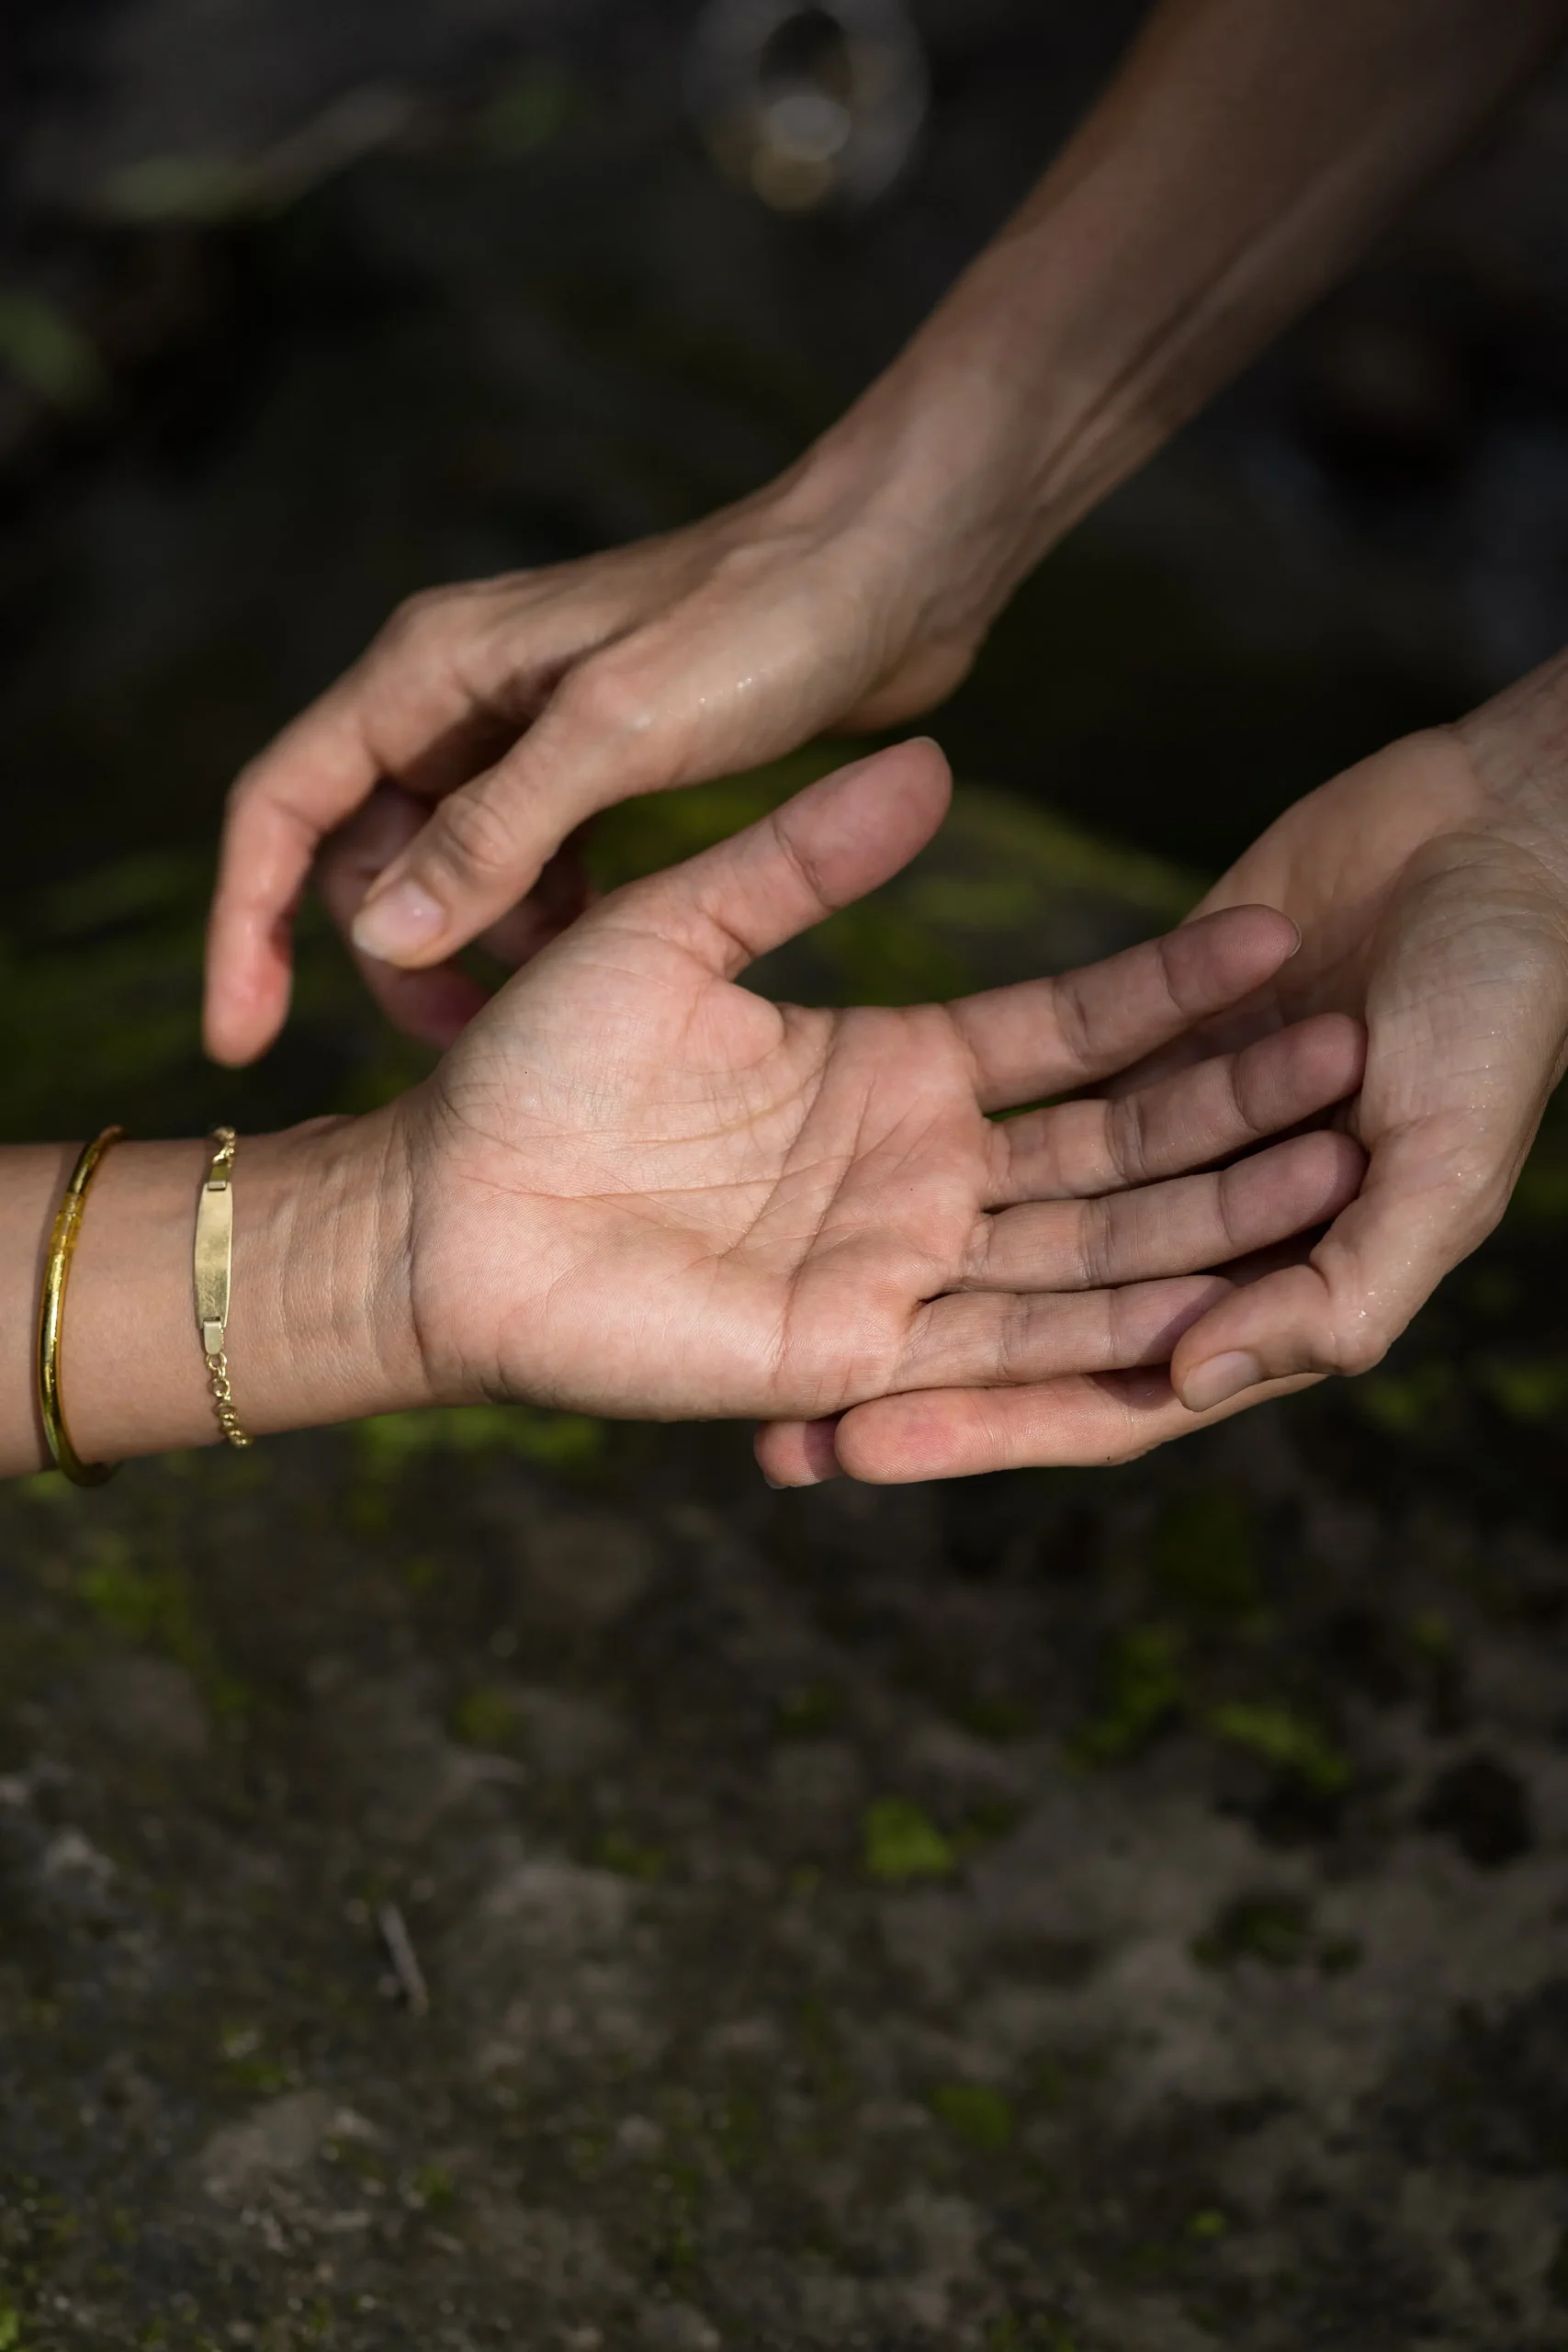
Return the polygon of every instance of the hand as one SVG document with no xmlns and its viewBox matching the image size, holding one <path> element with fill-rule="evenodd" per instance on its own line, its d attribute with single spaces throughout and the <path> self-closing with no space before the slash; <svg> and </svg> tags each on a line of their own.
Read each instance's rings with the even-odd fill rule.
<svg viewBox="0 0 1568 2352">
<path fill-rule="evenodd" d="M 1331 1216 L 1356 1189 L 1361 1155 L 1345 1136 L 1295 1136 L 1220 1172 L 1190 1174 L 1342 1097 L 1360 1073 L 1356 1024 L 1332 1016 L 1165 1080 L 1119 1103 L 1076 1101 L 997 1124 L 986 1114 L 1096 1080 L 1266 982 L 1294 945 L 1291 926 L 1265 910 L 1235 910 L 1087 970 L 935 1006 L 840 1012 L 775 1006 L 734 983 L 750 960 L 888 877 L 930 837 L 947 801 L 947 771 L 933 746 L 915 742 L 827 778 L 735 840 L 610 898 L 519 974 L 471 1024 L 434 1077 L 396 1105 L 407 1181 L 413 1324 L 432 1396 L 513 1396 L 598 1412 L 643 1416 L 818 1416 L 901 1389 L 1032 1381 L 1074 1369 L 1165 1362 L 1180 1330 L 1227 1287 L 1205 1268 Z"/>
<path fill-rule="evenodd" d="M 1568 1052 L 1568 656 L 1452 728 L 1411 737 L 1356 766 L 1289 809 L 1207 897 L 1198 914 L 1259 900 L 1288 912 L 1302 929 L 1302 950 L 1248 1001 L 1147 1067 L 1140 1081 L 1193 1054 L 1237 1046 L 1331 1008 L 1366 1022 L 1366 1077 L 1348 1124 L 1370 1156 L 1364 1183 L 1310 1251 L 1230 1293 L 1190 1324 L 1174 1352 L 1169 1377 L 1053 1385 L 997 1398 L 928 1396 L 863 1406 L 832 1432 L 784 1430 L 763 1433 L 761 1456 L 774 1475 L 795 1484 L 841 1467 L 861 1477 L 896 1480 L 1082 1457 L 1086 1430 L 1104 1431 L 1110 1458 L 1126 1458 L 1300 1378 L 1363 1371 L 1377 1363 L 1445 1274 L 1483 1240 L 1501 1216 Z"/>
<path fill-rule="evenodd" d="M 553 872 L 548 904 L 513 910 L 576 827 L 615 801 L 746 767 L 783 752 L 828 725 L 883 727 L 930 706 L 961 679 L 993 612 L 1022 563 L 1011 458 L 973 464 L 957 481 L 946 455 L 894 454 L 902 437 L 886 383 L 783 481 L 691 528 L 575 563 L 433 592 L 404 605 L 357 664 L 244 772 L 231 797 L 209 937 L 207 1039 L 219 1060 L 243 1064 L 273 1042 L 288 1010 L 290 916 L 321 844 L 388 781 L 411 796 L 356 843 L 355 890 L 336 889 L 334 908 L 389 1016 L 413 1034 L 449 1044 L 483 996 L 448 959 L 475 937 L 515 966 L 579 910 L 581 890 L 570 858 Z M 941 441 L 942 411 L 917 403 L 921 443 Z"/>
</svg>

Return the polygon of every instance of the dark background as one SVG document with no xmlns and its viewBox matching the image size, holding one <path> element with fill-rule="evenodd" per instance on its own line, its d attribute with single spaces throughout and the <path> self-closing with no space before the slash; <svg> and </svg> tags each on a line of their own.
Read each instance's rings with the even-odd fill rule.
<svg viewBox="0 0 1568 2352">
<path fill-rule="evenodd" d="M 915 11 L 932 79 L 924 139 L 895 189 L 860 211 L 780 216 L 719 177 L 693 131 L 681 90 L 695 12 L 652 2 L 302 6 L 268 0 L 76 0 L 7 12 L 0 160 L 0 605 L 13 930 L 27 935 L 40 888 L 157 846 L 197 860 L 209 853 L 221 792 L 243 759 L 361 647 L 399 596 L 428 582 L 581 552 L 694 516 L 773 474 L 870 378 L 1020 197 L 1112 67 L 1137 8 L 929 5 Z M 1406 726 L 1453 714 L 1568 636 L 1561 534 L 1568 511 L 1568 263 L 1558 190 L 1567 82 L 1547 79 L 1339 292 L 1076 536 L 1023 591 L 938 728 L 961 773 L 1007 786 L 1198 869 L 1217 870 L 1285 800 Z M 345 1032 L 293 1041 L 269 1076 L 229 1100 L 243 1117 L 298 1115 L 341 1084 Z M 11 1088 L 11 1132 L 28 1132 L 48 1098 Z M 182 1118 L 210 1096 L 190 1074 L 159 1108 Z"/>
<path fill-rule="evenodd" d="M 1568 2346 L 1568 1700 L 1562 1312 L 1568 1146 L 1549 1131 L 1506 1224 L 1380 1372 L 1111 1474 L 1029 1474 L 904 1493 L 766 1494 L 739 1431 L 630 1431 L 523 1410 L 449 1415 L 136 1467 L 96 1496 L 29 1480 L 0 1495 L 0 2352 L 144 2345 L 888 2347 L 1102 2352 Z M 197 1049 L 200 930 L 222 792 L 235 769 L 416 587 L 603 546 L 698 514 L 776 471 L 870 377 L 1025 190 L 1115 62 L 1136 7 L 919 0 L 931 95 L 922 142 L 897 186 L 864 210 L 780 216 L 719 177 L 682 98 L 694 11 L 652 0 L 11 0 L 0 30 L 0 1121 L 7 1136 L 275 1122 L 384 1098 L 423 1063 L 382 1033 L 313 917 L 289 1035 L 256 1073 L 211 1071 Z M 892 996 L 1060 963 L 1166 920 L 1291 797 L 1406 727 L 1451 716 L 1568 639 L 1568 78 L 1551 74 L 1335 294 L 1049 560 L 934 725 L 964 780 L 952 828 L 917 871 L 790 967 L 789 984 Z M 768 775 L 642 805 L 600 829 L 606 873 L 659 863 L 734 822 L 832 748 Z M 396 1901 L 430 1979 L 430 2017 L 408 2013 L 376 1920 Z"/>
</svg>

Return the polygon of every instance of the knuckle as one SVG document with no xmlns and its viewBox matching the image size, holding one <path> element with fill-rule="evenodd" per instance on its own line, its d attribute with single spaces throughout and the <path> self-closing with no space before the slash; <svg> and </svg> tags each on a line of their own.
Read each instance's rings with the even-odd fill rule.
<svg viewBox="0 0 1568 2352">
<path fill-rule="evenodd" d="M 226 821 L 231 821 L 265 793 L 265 777 L 260 758 L 246 763 L 228 787 L 224 803 Z"/>
<path fill-rule="evenodd" d="M 1367 1321 L 1357 1325 L 1349 1332 L 1341 1334 L 1335 1351 L 1334 1369 L 1345 1376 L 1355 1377 L 1375 1369 L 1386 1355 L 1397 1333 Z M 1306 1369 L 1320 1369 L 1316 1365 Z"/>
<path fill-rule="evenodd" d="M 1088 1069 L 1092 1057 L 1091 1015 L 1077 974 L 1067 974 L 1055 983 L 1053 1009 L 1064 1047 L 1072 1062 L 1079 1069 Z"/>
<path fill-rule="evenodd" d="M 443 804 L 432 824 L 431 848 L 440 860 L 460 876 L 483 879 L 504 876 L 515 862 L 518 843 L 508 812 L 495 793 L 458 793 Z"/>
<path fill-rule="evenodd" d="M 400 650 L 429 634 L 448 601 L 448 592 L 442 587 L 418 591 L 402 600 L 394 609 L 382 628 L 378 642 L 381 650 Z"/>
<path fill-rule="evenodd" d="M 1517 1174 L 1517 1168 L 1502 1169 L 1492 1163 L 1470 1171 L 1458 1187 L 1459 1213 L 1455 1219 L 1456 1260 L 1477 1247 L 1499 1226 L 1510 1202 Z"/>
<path fill-rule="evenodd" d="M 1258 1048 L 1272 1041 L 1261 1040 L 1229 1057 L 1224 1068 L 1225 1107 L 1235 1131 L 1250 1138 L 1263 1136 L 1274 1123 L 1275 1103 L 1271 1095 L 1279 1094 L 1281 1074 L 1271 1067 L 1269 1057 Z"/>
<path fill-rule="evenodd" d="M 1110 1100 L 1106 1106 L 1106 1140 L 1109 1163 L 1113 1172 L 1123 1181 L 1132 1181 L 1142 1174 L 1149 1163 L 1151 1145 L 1147 1105 L 1137 1092 Z"/>
<path fill-rule="evenodd" d="M 570 717 L 585 730 L 626 748 L 647 745 L 655 731 L 658 714 L 657 700 L 637 671 L 622 662 L 591 661 L 572 674 L 560 695 Z"/>
<path fill-rule="evenodd" d="M 1080 1213 L 1077 1251 L 1079 1280 L 1083 1288 L 1097 1289 L 1106 1282 L 1114 1245 L 1114 1233 L 1118 1196 L 1110 1195 L 1083 1203 Z"/>
<path fill-rule="evenodd" d="M 1027 1378 L 1034 1320 L 1030 1298 L 1021 1297 L 1014 1301 L 1003 1317 L 998 1337 L 997 1356 L 997 1374 L 1003 1385 L 1015 1385 Z"/>
</svg>

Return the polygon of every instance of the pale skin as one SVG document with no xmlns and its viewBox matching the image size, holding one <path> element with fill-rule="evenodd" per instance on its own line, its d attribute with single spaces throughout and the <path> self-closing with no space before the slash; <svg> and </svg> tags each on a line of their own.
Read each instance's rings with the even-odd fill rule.
<svg viewBox="0 0 1568 2352">
<path fill-rule="evenodd" d="M 613 895 L 523 969 L 470 1025 L 431 1079 L 373 1116 L 242 1140 L 235 1169 L 235 1306 L 228 1341 L 237 1405 L 254 1433 L 387 1410 L 507 1396 L 612 1415 L 818 1419 L 906 1388 L 1049 1383 L 1064 1373 L 1163 1364 L 1182 1330 L 1232 1288 L 1216 1268 L 1331 1218 L 1356 1192 L 1363 1159 L 1350 1137 L 1326 1130 L 1287 1135 L 1354 1091 L 1363 1042 L 1354 1020 L 1323 1015 L 1110 1098 L 1087 1095 L 1001 1121 L 991 1114 L 1096 1082 L 1267 986 L 1296 947 L 1292 925 L 1268 908 L 1235 909 L 1083 972 L 908 1011 L 820 1012 L 774 1004 L 738 982 L 750 958 L 880 883 L 911 856 L 942 820 L 950 780 L 936 747 L 914 742 L 823 779 L 763 823 L 672 871 Z M 62 1381 L 73 1439 L 88 1460 L 214 1440 L 192 1309 L 189 1254 L 201 1145 L 125 1143 L 110 1153 L 89 1197 L 67 1306 Z M 28 1346 L 40 1255 L 70 1152 L 49 1147 L 0 1154 L 0 1472 L 41 1464 Z M 1116 1425 L 1111 1403 L 1087 1458 Z"/>
<path fill-rule="evenodd" d="M 449 956 L 475 935 L 520 957 L 575 909 L 570 854 L 548 865 L 580 823 L 613 801 L 765 760 L 828 725 L 889 726 L 932 704 L 963 675 L 998 608 L 1066 530 L 1325 287 L 1544 57 L 1568 20 L 1564 0 L 1165 0 L 1111 87 L 1027 204 L 881 379 L 784 479 L 694 528 L 568 567 L 434 592 L 405 607 L 359 664 L 267 751 L 235 788 L 213 922 L 207 1035 L 219 1058 L 243 1062 L 275 1036 L 288 1004 L 289 911 L 322 842 L 389 778 L 412 796 L 330 871 L 329 891 L 388 1010 L 414 1031 L 445 1042 L 478 1007 Z M 1371 1059 L 1353 1123 L 1371 1157 L 1367 1182 L 1307 1261 L 1227 1295 L 1187 1327 L 1163 1377 L 1105 1384 L 1087 1362 L 1078 1385 L 996 1396 L 939 1392 L 858 1407 L 835 1428 L 779 1427 L 759 1441 L 770 1476 L 909 1477 L 1027 1461 L 1121 1457 L 1190 1428 L 1203 1410 L 1270 1394 L 1273 1380 L 1365 1369 L 1500 1213 L 1564 1055 L 1560 976 L 1568 800 L 1556 785 L 1562 692 L 1554 675 L 1442 732 L 1393 747 L 1289 810 L 1219 885 L 1209 904 L 1260 896 L 1301 923 L 1304 945 L 1290 978 L 1245 1016 L 1259 1031 L 1291 1010 L 1336 1009 L 1367 1020 Z"/>
<path fill-rule="evenodd" d="M 1194 1427 L 1216 1406 L 1246 1403 L 1261 1382 L 1361 1371 L 1375 1363 L 1444 1274 L 1492 1231 L 1507 1203 L 1548 1099 L 1568 1064 L 1568 656 L 1561 657 L 1454 728 L 1408 738 L 1360 763 L 1288 810 L 1204 899 L 1199 914 L 1258 899 L 1287 910 L 1302 928 L 1302 950 L 1243 1007 L 1197 1029 L 1135 1076 L 1249 1041 L 1331 1008 L 1364 1020 L 1370 1038 L 1365 1075 L 1348 1124 L 1369 1155 L 1362 1187 L 1315 1244 L 1196 1317 L 1175 1347 L 1168 1383 L 1149 1375 L 1114 1381 L 1124 1420 L 1111 1458 L 1124 1459 Z M 931 1393 L 859 1407 L 829 1430 L 795 1425 L 762 1432 L 759 1456 L 780 1483 L 806 1483 L 842 1467 L 865 1479 L 893 1481 L 1032 1463 L 1077 1461 L 1087 1430 L 1105 1428 L 1106 1381 L 1004 1394 Z"/>
</svg>

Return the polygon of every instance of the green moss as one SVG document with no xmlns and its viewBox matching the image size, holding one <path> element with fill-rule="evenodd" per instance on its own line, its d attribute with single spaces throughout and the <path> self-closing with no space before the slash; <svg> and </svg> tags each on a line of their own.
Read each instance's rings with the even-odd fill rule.
<svg viewBox="0 0 1568 2352">
<path fill-rule="evenodd" d="M 668 1849 L 640 1842 L 625 1830 L 611 1828 L 601 1833 L 592 1846 L 592 1860 L 599 1868 L 649 1884 L 663 1877 L 670 1864 Z"/>
<path fill-rule="evenodd" d="M 1561 2309 L 1568 2310 L 1568 2231 L 1565 2231 L 1559 2240 L 1546 2271 L 1543 2283 L 1550 2297 Z"/>
<path fill-rule="evenodd" d="M 989 1740 L 1004 1742 L 1026 1736 L 1033 1726 L 1033 1716 L 1027 1707 L 1011 1699 L 985 1697 L 961 1703 L 953 1709 L 954 1719 L 963 1728 Z"/>
<path fill-rule="evenodd" d="M 189 1672 L 209 1708 L 220 1717 L 243 1713 L 250 1699 L 244 1684 L 223 1668 L 196 1611 L 191 1581 L 183 1568 L 171 1563 L 144 1564 L 135 1557 L 125 1537 L 114 1529 L 101 1529 L 96 1538 L 93 1558 L 76 1579 L 77 1596 L 103 1627 L 131 1642 L 163 1650 Z"/>
<path fill-rule="evenodd" d="M 517 1710 L 512 1694 L 498 1685 L 481 1685 L 465 1695 L 453 1711 L 452 1726 L 454 1736 L 464 1745 L 491 1751 L 505 1748 L 515 1737 L 519 1727 Z"/>
<path fill-rule="evenodd" d="M 511 1452 L 543 1467 L 570 1470 L 590 1466 L 600 1459 L 607 1435 L 603 1422 L 581 1415 L 549 1412 L 522 1405 L 486 1405 L 377 1416 L 357 1425 L 355 1435 L 362 1465 L 375 1476 L 395 1476 L 411 1462 L 432 1453 Z"/>
<path fill-rule="evenodd" d="M 579 90 L 571 78 L 554 66 L 534 66 L 503 81 L 487 103 L 475 127 L 475 143 L 483 161 L 503 164 L 532 154 L 551 141 L 569 122 L 579 103 Z"/>
<path fill-rule="evenodd" d="M 971 2082 L 953 2082 L 936 2086 L 930 2095 L 930 2105 L 944 2125 L 965 2145 L 981 2153 L 998 2154 L 1010 2147 L 1014 2134 L 1014 2116 L 1010 2101 L 991 2086 Z"/>
<path fill-rule="evenodd" d="M 1404 1374 L 1375 1372 L 1352 1384 L 1349 1394 L 1359 1412 L 1375 1426 L 1393 1434 L 1408 1435 L 1427 1428 L 1454 1395 L 1456 1383 L 1451 1366 L 1433 1362 Z"/>
<path fill-rule="evenodd" d="M 1208 1728 L 1219 1739 L 1248 1750 L 1294 1775 L 1321 1794 L 1334 1794 L 1343 1791 L 1353 1777 L 1348 1760 L 1312 1722 L 1286 1705 L 1237 1702 L 1214 1709 L 1207 1718 Z"/>
<path fill-rule="evenodd" d="M 991 1798 L 973 1804 L 965 1814 L 953 1840 L 956 1851 L 965 1854 L 994 1843 L 1010 1833 L 1020 1820 L 1021 1809 L 1016 1802 L 1004 1798 Z"/>
<path fill-rule="evenodd" d="M 1224 2212 L 1215 2208 L 1204 2208 L 1194 2212 L 1190 2218 L 1186 2226 L 1187 2236 L 1203 2242 L 1213 2242 L 1227 2233 L 1229 2224 Z"/>
<path fill-rule="evenodd" d="M 904 1798 L 889 1796 L 874 1800 L 866 1809 L 863 1821 L 863 1861 L 868 1875 L 882 1882 L 897 1883 L 921 1878 L 938 1878 L 951 1875 L 957 1868 L 958 1855 L 954 1845 L 919 1805 Z"/>
<path fill-rule="evenodd" d="M 1475 1370 L 1479 1385 L 1507 1417 L 1525 1423 L 1539 1424 L 1558 1419 L 1568 1413 L 1568 1356 L 1529 1358 L 1491 1357 L 1483 1359 Z"/>
<path fill-rule="evenodd" d="M 1154 1624 L 1129 1628 L 1115 1642 L 1106 1667 L 1104 1703 L 1099 1714 L 1076 1736 L 1069 1750 L 1076 1760 L 1090 1765 L 1120 1761 L 1141 1747 L 1183 1705 L 1187 1693 L 1179 1636 L 1168 1628 Z"/>
<path fill-rule="evenodd" d="M 437 2163 L 428 2163 L 418 2166 L 409 2178 L 408 2192 L 410 2201 L 426 2211 L 439 2213 L 449 2209 L 455 2201 L 456 2187 L 450 2169 Z"/>
<path fill-rule="evenodd" d="M 1242 1618 L 1256 1610 L 1258 1598 L 1250 1517 L 1242 1498 L 1231 1487 L 1214 1487 L 1175 1498 L 1159 1517 L 1152 1547 L 1152 1568 L 1162 1594 L 1172 1602 L 1195 1613 L 1218 1618 Z"/>
<path fill-rule="evenodd" d="M 82 410 L 98 403 L 107 392 L 107 378 L 97 350 L 73 321 L 55 304 L 28 290 L 0 291 L 0 361 L 34 393 L 56 409 Z"/>
<path fill-rule="evenodd" d="M 1077 2342 L 1061 2324 L 1035 2316 L 1026 2319 L 1010 2312 L 990 2322 L 985 2335 L 986 2352 L 1078 2352 Z"/>
<path fill-rule="evenodd" d="M 1211 1927 L 1193 1940 L 1191 1956 L 1205 1968 L 1222 1968 L 1247 1956 L 1276 1968 L 1288 1968 L 1307 1960 L 1314 1947 L 1310 1916 L 1306 1905 L 1292 1896 L 1250 1897 L 1226 1906 Z"/>
<path fill-rule="evenodd" d="M 798 1686 L 785 1693 L 778 1707 L 778 1728 L 784 1735 L 796 1736 L 807 1736 L 822 1730 L 838 1716 L 841 1704 L 840 1694 L 830 1686 L 821 1683 Z"/>
<path fill-rule="evenodd" d="M 259 176 L 233 160 L 221 156 L 189 153 L 151 157 L 122 169 L 112 177 L 104 192 L 107 208 L 122 218 L 139 222 L 219 221 L 244 209 L 262 192 Z"/>
<path fill-rule="evenodd" d="M 1190 1947 L 1192 1959 L 1206 1969 L 1224 1969 L 1247 1957 L 1280 1970 L 1310 1965 L 1325 1975 L 1340 1975 L 1359 1962 L 1362 1949 L 1353 1938 L 1321 1935 L 1314 1927 L 1309 1905 L 1292 1894 L 1249 1895 L 1226 1905 Z"/>
<path fill-rule="evenodd" d="M 1422 1611 L 1412 1617 L 1409 1627 L 1409 1637 L 1414 1647 L 1423 1656 L 1431 1659 L 1441 1660 L 1452 1657 L 1455 1647 L 1455 1638 L 1451 1624 L 1442 1613 L 1438 1611 Z"/>
</svg>

